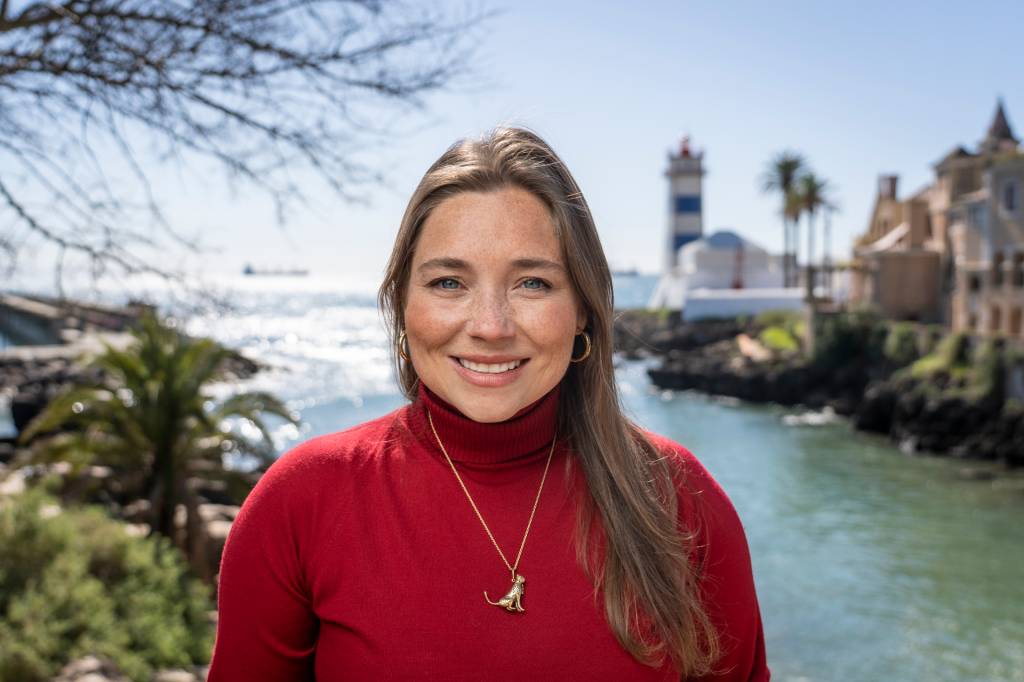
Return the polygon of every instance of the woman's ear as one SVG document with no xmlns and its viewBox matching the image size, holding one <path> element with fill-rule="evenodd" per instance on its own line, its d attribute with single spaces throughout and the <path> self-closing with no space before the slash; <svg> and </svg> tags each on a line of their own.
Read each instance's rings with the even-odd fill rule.
<svg viewBox="0 0 1024 682">
<path fill-rule="evenodd" d="M 580 310 L 577 315 L 576 332 L 578 334 L 585 330 L 587 323 L 587 318 L 586 313 L 582 310 Z"/>
</svg>

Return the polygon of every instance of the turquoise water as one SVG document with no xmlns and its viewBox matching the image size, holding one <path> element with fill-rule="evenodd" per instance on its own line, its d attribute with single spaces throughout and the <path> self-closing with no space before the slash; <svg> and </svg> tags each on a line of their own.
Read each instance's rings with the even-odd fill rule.
<svg viewBox="0 0 1024 682">
<path fill-rule="evenodd" d="M 942 459 L 906 457 L 882 440 L 858 434 L 841 422 L 815 426 L 786 426 L 782 409 L 745 406 L 689 394 L 667 395 L 645 388 L 642 367 L 630 366 L 619 372 L 631 410 L 649 427 L 689 446 L 730 494 L 747 528 L 765 627 L 769 659 L 778 680 L 1024 680 L 1024 523 L 1024 489 L 999 481 L 968 481 L 956 475 L 963 465 Z"/>
</svg>

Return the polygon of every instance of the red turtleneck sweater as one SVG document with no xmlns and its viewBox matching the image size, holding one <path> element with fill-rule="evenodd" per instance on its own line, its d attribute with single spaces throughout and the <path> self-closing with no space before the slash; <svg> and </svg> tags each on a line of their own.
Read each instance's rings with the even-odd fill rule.
<svg viewBox="0 0 1024 682">
<path fill-rule="evenodd" d="M 485 589 L 493 601 L 510 589 L 510 574 L 493 547 L 439 449 L 425 417 L 429 408 L 439 435 L 505 555 L 514 560 L 542 474 L 555 428 L 558 388 L 505 423 L 475 423 L 422 387 L 416 401 L 386 416 L 348 430 L 310 440 L 287 453 L 269 469 L 247 499 L 229 535 L 221 565 L 217 638 L 208 679 L 212 682 L 283 682 L 302 680 L 607 680 L 615 682 L 678 679 L 667 663 L 657 670 L 639 663 L 617 643 L 588 580 L 577 564 L 573 543 L 576 495 L 583 480 L 578 466 L 566 475 L 567 449 L 558 443 L 518 571 L 526 578 L 522 615 L 486 604 Z M 651 436 L 659 446 L 683 460 L 690 497 L 700 505 L 700 540 L 706 553 L 705 588 L 708 608 L 719 629 L 725 654 L 716 667 L 724 672 L 716 680 L 768 680 L 763 635 L 743 526 L 724 492 L 690 453 L 670 440 Z"/>
</svg>

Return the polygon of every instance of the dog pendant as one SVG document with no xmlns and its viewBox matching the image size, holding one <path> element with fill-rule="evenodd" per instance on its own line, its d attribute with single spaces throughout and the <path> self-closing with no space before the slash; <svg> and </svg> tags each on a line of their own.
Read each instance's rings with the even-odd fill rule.
<svg viewBox="0 0 1024 682">
<path fill-rule="evenodd" d="M 486 591 L 484 591 L 485 599 L 489 604 L 501 607 L 510 612 L 526 613 L 521 602 L 524 591 L 525 579 L 522 575 L 517 575 L 513 574 L 513 584 L 509 592 L 496 602 L 490 600 Z"/>
</svg>

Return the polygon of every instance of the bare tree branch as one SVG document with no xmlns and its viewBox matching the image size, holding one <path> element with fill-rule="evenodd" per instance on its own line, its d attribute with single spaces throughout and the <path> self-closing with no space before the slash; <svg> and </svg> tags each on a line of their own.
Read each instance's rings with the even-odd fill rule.
<svg viewBox="0 0 1024 682">
<path fill-rule="evenodd" d="M 59 247 L 58 278 L 67 259 L 83 258 L 95 272 L 148 273 L 171 277 L 162 251 L 169 244 L 186 250 L 199 248 L 194 238 L 169 223 L 150 177 L 155 161 L 187 163 L 204 158 L 218 162 L 228 180 L 249 184 L 270 196 L 281 219 L 310 191 L 295 179 L 309 171 L 345 200 L 357 200 L 381 177 L 360 155 L 384 137 L 381 112 L 422 109 L 425 95 L 449 86 L 468 73 L 474 31 L 487 17 L 479 12 L 451 19 L 398 0 L 72 0 L 28 3 L 19 10 L 0 0 L 0 261 L 0 269 L 12 268 L 18 254 L 18 229 Z"/>
</svg>

